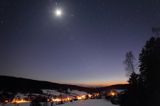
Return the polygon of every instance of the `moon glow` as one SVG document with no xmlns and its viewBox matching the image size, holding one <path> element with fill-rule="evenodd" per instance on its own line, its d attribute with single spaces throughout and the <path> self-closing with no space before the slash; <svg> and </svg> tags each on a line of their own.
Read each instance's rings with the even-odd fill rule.
<svg viewBox="0 0 160 106">
<path fill-rule="evenodd" d="M 64 14 L 63 13 L 61 9 L 56 9 L 54 13 L 56 15 L 54 16 L 60 17 Z"/>
</svg>

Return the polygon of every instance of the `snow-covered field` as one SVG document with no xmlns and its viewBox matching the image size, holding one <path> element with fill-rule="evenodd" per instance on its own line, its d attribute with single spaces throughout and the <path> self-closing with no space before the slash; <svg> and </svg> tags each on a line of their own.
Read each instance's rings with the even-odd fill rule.
<svg viewBox="0 0 160 106">
<path fill-rule="evenodd" d="M 108 101 L 104 99 L 90 99 L 86 100 L 81 100 L 72 102 L 64 103 L 66 104 L 56 105 L 57 106 L 117 106 L 119 105 L 114 105 Z M 22 103 L 18 105 L 19 106 L 30 106 L 30 103 Z M 17 106 L 16 104 L 9 104 L 1 105 L 0 103 L 0 106 Z M 48 103 L 48 106 L 50 106 L 50 103 Z"/>
<path fill-rule="evenodd" d="M 75 102 L 71 102 L 60 105 L 58 106 L 117 106 L 119 105 L 114 105 L 110 102 L 104 99 L 89 99 L 87 100 L 80 100 Z"/>
</svg>

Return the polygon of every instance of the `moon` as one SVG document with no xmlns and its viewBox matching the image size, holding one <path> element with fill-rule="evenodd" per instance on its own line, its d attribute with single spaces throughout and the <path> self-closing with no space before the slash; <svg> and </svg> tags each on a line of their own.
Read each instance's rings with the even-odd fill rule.
<svg viewBox="0 0 160 106">
<path fill-rule="evenodd" d="M 57 9 L 56 8 L 54 12 L 55 16 L 60 17 L 64 14 L 63 13 L 62 9 L 58 8 Z"/>
</svg>

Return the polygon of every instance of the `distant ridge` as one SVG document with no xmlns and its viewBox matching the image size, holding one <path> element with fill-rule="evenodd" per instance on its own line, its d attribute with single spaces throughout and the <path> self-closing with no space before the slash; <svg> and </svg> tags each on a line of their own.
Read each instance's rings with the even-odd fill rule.
<svg viewBox="0 0 160 106">
<path fill-rule="evenodd" d="M 126 89 L 128 85 L 129 84 L 119 84 L 103 87 L 99 87 L 95 88 L 91 87 L 87 87 L 75 85 L 63 84 L 55 83 L 47 81 L 31 80 L 33 79 L 23 78 L 8 76 L 6 76 L 0 75 L 0 91 L 13 92 L 18 93 L 16 92 L 27 93 L 42 93 L 42 89 L 49 89 L 61 91 L 67 91 L 68 89 L 75 90 L 84 91 L 89 93 L 99 91 L 107 91 L 111 89 Z"/>
<path fill-rule="evenodd" d="M 109 86 L 97 88 L 102 91 L 107 91 L 113 89 L 127 89 L 128 85 L 129 84 L 118 84 L 114 85 L 111 85 Z"/>
<path fill-rule="evenodd" d="M 83 87 L 75 85 L 63 84 L 56 83 L 45 81 L 31 80 L 33 79 L 22 78 L 7 76 L 1 76 L 0 74 L 0 91 L 4 91 L 17 92 L 28 93 L 26 92 L 38 93 L 42 93 L 41 90 L 42 89 L 46 89 L 59 90 L 63 90 L 63 91 L 68 89 L 69 87 L 69 89 L 83 91 L 90 92 L 94 90 L 93 88 Z"/>
</svg>

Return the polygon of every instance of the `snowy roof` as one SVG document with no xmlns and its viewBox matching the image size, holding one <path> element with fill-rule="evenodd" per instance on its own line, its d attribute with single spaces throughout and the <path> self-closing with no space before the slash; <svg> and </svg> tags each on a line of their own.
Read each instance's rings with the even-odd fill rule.
<svg viewBox="0 0 160 106">
<path fill-rule="evenodd" d="M 121 92 L 125 91 L 125 89 L 115 89 L 116 91 L 120 93 Z"/>
<path fill-rule="evenodd" d="M 14 96 L 18 97 L 17 96 L 21 98 L 23 98 L 27 97 L 27 95 L 20 93 L 18 93 Z"/>
<path fill-rule="evenodd" d="M 63 94 L 55 90 L 45 89 L 44 89 L 41 91 L 45 94 L 58 95 Z"/>
<path fill-rule="evenodd" d="M 80 95 L 84 95 L 88 93 L 85 92 L 76 90 L 72 90 L 71 92 L 70 90 L 70 93 Z"/>
</svg>

